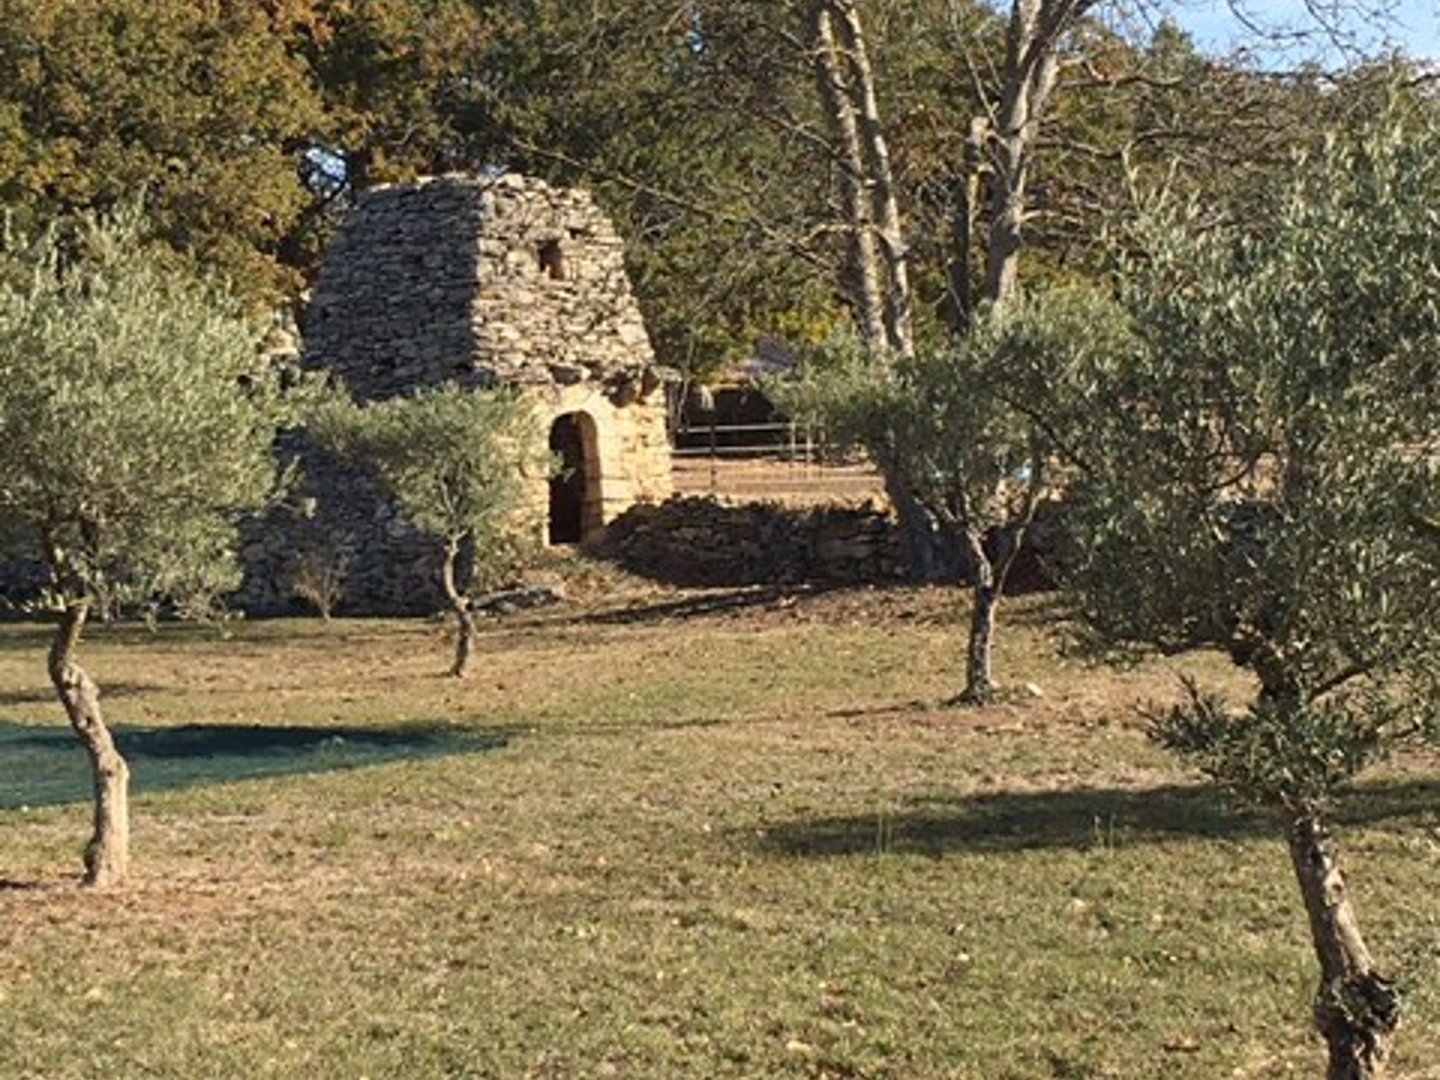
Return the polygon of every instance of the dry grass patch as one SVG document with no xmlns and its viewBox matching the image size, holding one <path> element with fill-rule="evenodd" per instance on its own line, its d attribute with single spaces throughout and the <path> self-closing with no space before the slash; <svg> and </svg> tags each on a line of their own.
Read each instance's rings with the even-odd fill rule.
<svg viewBox="0 0 1440 1080">
<path fill-rule="evenodd" d="M 446 680 L 443 631 L 420 622 L 242 623 L 229 641 L 192 628 L 101 630 L 89 650 L 114 718 L 136 746 L 136 882 L 96 900 L 71 885 L 85 823 L 83 768 L 68 747 L 12 740 L 60 730 L 60 711 L 45 698 L 40 638 L 30 627 L 0 629 L 0 833 L 0 1056 L 10 1075 L 51 1080 L 98 1077 L 576 1077 L 1175 1078 L 1319 1076 L 1321 1058 L 1306 1029 L 1311 961 L 1284 854 L 1258 823 L 1231 814 L 1146 743 L 1133 717 L 1135 699 L 1174 693 L 1176 667 L 1151 664 L 1121 675 L 1061 655 L 1053 605 L 1041 597 L 1018 604 L 1001 640 L 1000 677 L 1041 689 L 978 712 L 941 708 L 959 686 L 964 632 L 957 594 L 933 589 L 789 595 L 625 592 L 485 624 L 473 679 Z M 1433 763 L 1415 759 L 1357 803 L 1345 832 L 1361 909 L 1387 958 L 1416 941 L 1440 878 Z M 1402 1034 L 1399 1076 L 1418 1077 L 1440 1054 L 1440 1038 L 1419 1018 Z M 1207 676 L 1233 678 L 1219 661 L 1200 659 Z"/>
</svg>

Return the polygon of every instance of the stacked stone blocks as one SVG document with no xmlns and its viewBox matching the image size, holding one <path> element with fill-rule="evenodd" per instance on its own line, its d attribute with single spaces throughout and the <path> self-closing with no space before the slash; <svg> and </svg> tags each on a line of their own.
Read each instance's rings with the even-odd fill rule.
<svg viewBox="0 0 1440 1080">
<path fill-rule="evenodd" d="M 375 401 L 452 381 L 474 387 L 516 386 L 533 400 L 546 429 L 556 422 L 577 424 L 584 438 L 582 531 L 590 534 L 638 501 L 662 501 L 672 493 L 664 384 L 625 273 L 623 241 L 586 192 L 514 175 L 485 178 L 456 175 L 379 188 L 364 194 L 340 228 L 325 259 L 304 324 L 303 366 L 335 372 L 358 401 Z M 439 602 L 426 541 L 414 535 L 357 472 L 302 448 L 310 478 L 309 498 L 330 520 L 299 532 L 347 538 L 350 580 L 347 611 L 415 611 Z M 249 576 L 240 603 L 260 611 L 288 606 L 286 567 L 304 539 L 272 517 L 252 537 L 244 555 Z M 548 500 L 548 490 L 536 488 L 536 500 Z"/>
</svg>

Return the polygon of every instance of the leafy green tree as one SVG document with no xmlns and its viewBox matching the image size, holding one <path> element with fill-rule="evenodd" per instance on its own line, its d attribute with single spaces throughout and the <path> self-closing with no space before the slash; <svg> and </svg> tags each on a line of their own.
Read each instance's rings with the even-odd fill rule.
<svg viewBox="0 0 1440 1080">
<path fill-rule="evenodd" d="M 940 348 L 923 347 L 879 370 L 856 342 L 821 355 L 806 379 L 774 385 L 775 395 L 794 412 L 827 427 L 827 434 L 846 444 L 863 447 L 936 517 L 943 546 L 956 551 L 967 568 L 972 604 L 961 704 L 983 704 L 995 697 L 992 650 L 999 608 L 1012 567 L 1042 504 L 1060 491 L 1055 465 L 1076 442 L 1075 429 L 1086 422 L 1082 403 L 1090 400 L 1093 374 L 1105 359 L 1132 348 L 1126 324 L 1115 305 L 1093 291 L 1070 288 L 984 310 L 968 335 Z"/>
<path fill-rule="evenodd" d="M 304 63 L 290 48 L 263 5 L 171 0 L 0 0 L 0 199 L 21 223 L 33 228 L 64 214 L 112 209 L 144 187 L 154 229 L 176 249 L 202 265 L 221 270 L 253 299 L 272 301 L 298 285 L 295 269 L 282 264 L 283 248 L 309 198 L 296 173 L 296 153 L 326 124 Z"/>
<path fill-rule="evenodd" d="M 1106 372 L 1083 446 L 1085 469 L 1076 489 L 1074 586 L 1086 624 L 1105 645 L 1167 650 L 1215 646 L 1256 676 L 1258 694 L 1241 708 L 1192 686 L 1188 701 L 1156 718 L 1153 735 L 1240 798 L 1272 810 L 1286 838 L 1321 971 L 1313 1018 L 1328 1047 L 1330 1080 L 1363 1080 L 1381 1075 L 1399 1018 L 1400 998 L 1370 957 L 1346 890 L 1330 825 L 1333 806 L 1350 781 L 1402 740 L 1434 721 L 1433 677 L 1440 652 L 1440 541 L 1430 526 L 1440 505 L 1435 419 L 1440 413 L 1440 237 L 1432 223 L 1440 186 L 1440 132 L 1429 122 L 1402 122 L 1393 109 L 1361 135 L 1334 135 L 1294 166 L 1291 182 L 1270 192 L 1260 225 L 1197 228 L 1201 215 L 1173 215 L 1143 233 L 1144 260 L 1131 267 L 1123 291 L 1141 347 L 1120 355 Z"/>
<path fill-rule="evenodd" d="M 526 171 L 591 188 L 628 241 L 627 262 L 659 358 L 687 375 L 702 380 L 736 360 L 750 357 L 758 336 L 782 332 L 795 341 L 821 341 L 842 317 L 828 255 L 826 161 L 817 161 L 813 141 L 813 74 L 803 45 L 791 39 L 799 5 L 704 0 L 679 10 L 661 0 L 606 0 L 586 8 L 558 2 L 543 4 L 521 33 L 497 36 L 498 67 L 518 77 L 497 81 L 496 98 L 510 142 L 504 160 Z"/>
<path fill-rule="evenodd" d="M 364 406 L 340 404 L 318 411 L 310 429 L 323 446 L 368 463 L 402 513 L 419 529 L 441 541 L 441 586 L 457 622 L 457 638 L 451 676 L 465 676 L 476 630 L 470 599 L 473 590 L 493 587 L 522 566 L 537 551 L 541 537 L 544 483 L 550 462 L 533 403 L 513 392 L 468 390 L 449 384 L 406 398 L 394 398 Z"/>
<path fill-rule="evenodd" d="M 83 629 L 91 612 L 169 598 L 185 604 L 218 596 L 239 582 L 232 552 L 238 515 L 262 505 L 277 485 L 271 444 L 284 412 L 277 388 L 257 363 L 258 332 L 229 298 L 200 280 L 172 269 L 168 259 L 143 243 L 139 214 L 129 211 L 114 219 L 83 218 L 10 252 L 10 271 L 0 281 L 0 531 L 38 557 L 49 571 L 49 605 L 59 616 L 49 656 L 49 677 L 91 764 L 94 780 L 94 831 L 84 856 L 86 883 L 106 887 L 124 879 L 128 865 L 128 769 L 102 717 L 98 687 L 76 659 Z"/>
<path fill-rule="evenodd" d="M 324 103 L 328 129 L 313 134 L 343 161 L 346 184 L 358 191 L 377 183 L 409 180 L 420 174 L 495 164 L 494 154 L 501 141 L 496 126 L 493 84 L 502 75 L 490 69 L 495 57 L 491 44 L 498 28 L 514 24 L 505 3 L 478 3 L 473 0 L 300 0 L 288 11 L 276 12 L 289 28 L 291 41 L 305 60 Z"/>
</svg>

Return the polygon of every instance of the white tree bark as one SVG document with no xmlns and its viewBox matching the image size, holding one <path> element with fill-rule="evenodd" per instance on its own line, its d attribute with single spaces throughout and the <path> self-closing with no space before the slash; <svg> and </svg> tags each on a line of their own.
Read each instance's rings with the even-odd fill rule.
<svg viewBox="0 0 1440 1080">
<path fill-rule="evenodd" d="M 908 264 L 909 256 L 889 151 L 882 125 L 873 71 L 870 62 L 856 0 L 832 0 L 830 5 L 850 75 L 849 82 L 854 110 L 859 118 L 859 134 L 873 224 L 884 269 L 883 315 L 886 347 L 902 356 L 913 352 L 912 303 Z"/>
<path fill-rule="evenodd" d="M 848 242 L 842 280 L 864 349 L 876 362 L 885 363 L 890 355 L 910 355 L 914 348 L 907 248 L 892 169 L 859 11 L 853 0 L 816 0 L 808 7 L 820 101 L 837 144 L 836 157 L 840 174 L 840 192 Z M 877 461 L 907 543 L 912 571 L 922 579 L 931 579 L 938 573 L 934 521 L 908 488 L 895 460 Z"/>
<path fill-rule="evenodd" d="M 835 5 L 824 0 L 813 3 L 809 12 L 814 48 L 816 79 L 821 104 L 838 145 L 835 153 L 847 244 L 845 264 L 841 274 L 843 290 L 852 309 L 858 334 L 868 351 L 876 352 L 886 337 L 886 300 L 880 265 L 873 208 L 869 192 L 869 172 L 851 75 L 837 32 Z"/>
<path fill-rule="evenodd" d="M 997 306 L 1007 303 L 1016 293 L 1026 211 L 1028 175 L 1036 141 L 1060 71 L 1059 47 L 1066 32 L 1093 6 L 1096 0 L 1014 0 L 1010 11 L 1002 94 L 995 113 L 989 146 L 989 163 L 991 171 L 991 214 L 986 249 L 984 298 Z"/>
</svg>

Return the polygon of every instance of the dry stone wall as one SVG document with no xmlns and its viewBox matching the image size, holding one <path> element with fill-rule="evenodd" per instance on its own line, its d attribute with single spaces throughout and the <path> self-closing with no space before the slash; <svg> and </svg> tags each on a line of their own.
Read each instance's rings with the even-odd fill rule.
<svg viewBox="0 0 1440 1080">
<path fill-rule="evenodd" d="M 615 521 L 591 548 L 593 554 L 642 575 L 683 587 L 711 587 L 872 584 L 898 583 L 909 576 L 903 536 L 888 510 L 871 505 L 797 508 L 768 503 L 727 504 L 706 496 L 678 496 L 658 505 L 637 505 Z M 1012 594 L 1054 588 L 1053 572 L 1062 559 L 1065 540 L 1061 508 L 1050 505 L 1036 523 L 1010 574 L 1007 589 Z M 968 570 L 961 564 L 955 583 L 969 581 Z M 997 537 L 986 540 L 993 553 Z"/>
<path fill-rule="evenodd" d="M 829 507 L 795 509 L 764 502 L 728 505 L 706 496 L 676 497 L 658 506 L 637 506 L 616 520 L 592 549 L 594 554 L 640 574 L 683 587 L 734 587 L 752 585 L 839 584 L 896 582 L 904 578 L 906 570 L 902 540 L 886 512 L 875 508 Z"/>
</svg>

